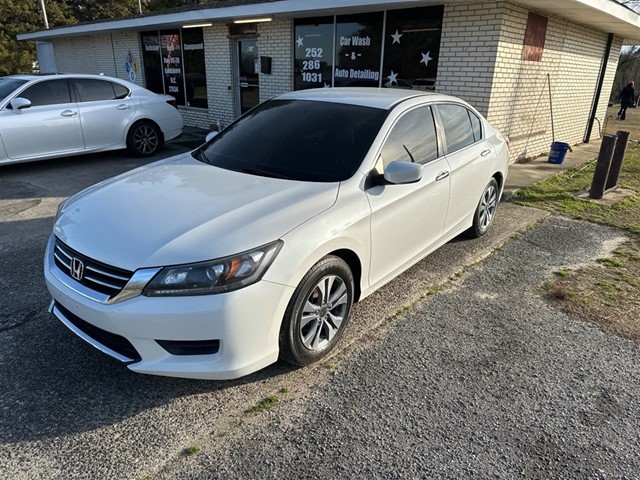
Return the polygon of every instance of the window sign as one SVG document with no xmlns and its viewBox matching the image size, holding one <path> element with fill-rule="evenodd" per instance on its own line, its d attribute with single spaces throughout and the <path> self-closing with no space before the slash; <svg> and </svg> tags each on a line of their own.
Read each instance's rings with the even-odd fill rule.
<svg viewBox="0 0 640 480">
<path fill-rule="evenodd" d="M 162 58 L 162 64 L 164 79 L 166 93 L 175 97 L 178 105 L 185 105 L 184 87 L 181 43 L 180 32 L 177 30 L 173 31 L 164 31 L 160 32 L 160 42 Z"/>
<path fill-rule="evenodd" d="M 380 80 L 380 66 L 382 39 L 383 12 L 369 14 L 362 14 L 337 17 L 335 45 L 336 51 L 334 79 L 334 86 L 338 87 L 347 86 L 379 86 Z"/>
<path fill-rule="evenodd" d="M 311 88 L 329 87 L 332 83 L 333 58 L 333 17 L 296 20 L 295 29 L 295 65 L 294 82 L 296 90 Z"/>
<path fill-rule="evenodd" d="M 382 84 L 388 87 L 413 88 L 421 90 L 434 90 L 437 73 L 437 68 L 443 13 L 443 6 L 388 11 L 387 16 L 385 39 L 384 62 Z"/>
</svg>

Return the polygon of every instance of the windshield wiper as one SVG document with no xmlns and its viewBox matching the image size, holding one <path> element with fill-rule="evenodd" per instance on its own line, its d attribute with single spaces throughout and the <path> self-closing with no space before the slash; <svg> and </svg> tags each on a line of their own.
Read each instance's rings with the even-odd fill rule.
<svg viewBox="0 0 640 480">
<path fill-rule="evenodd" d="M 244 173 L 272 178 L 292 180 L 293 178 L 288 176 L 275 173 L 270 171 L 254 168 L 242 168 L 240 171 Z"/>
</svg>

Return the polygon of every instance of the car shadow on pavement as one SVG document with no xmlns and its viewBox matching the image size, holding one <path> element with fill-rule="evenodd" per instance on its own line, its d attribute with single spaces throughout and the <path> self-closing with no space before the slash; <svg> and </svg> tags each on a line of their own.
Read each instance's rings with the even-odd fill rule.
<svg viewBox="0 0 640 480">
<path fill-rule="evenodd" d="M 191 151 L 183 146 L 171 143 L 164 146 L 153 156 L 141 158 L 132 156 L 125 150 L 59 158 L 51 160 L 4 165 L 0 165 L 0 200 L 13 200 L 40 197 L 68 197 L 91 185 L 141 166 L 179 154 Z"/>
<path fill-rule="evenodd" d="M 0 220 L 0 365 L 0 443 L 12 443 L 59 437 L 112 425 L 143 412 L 168 404 L 179 398 L 199 394 L 212 394 L 245 384 L 257 382 L 289 372 L 296 368 L 279 363 L 252 375 L 234 381 L 205 381 L 142 375 L 130 371 L 122 364 L 101 353 L 77 337 L 47 311 L 50 298 L 44 283 L 42 271 L 43 256 L 54 218 L 48 217 L 23 220 Z"/>
</svg>

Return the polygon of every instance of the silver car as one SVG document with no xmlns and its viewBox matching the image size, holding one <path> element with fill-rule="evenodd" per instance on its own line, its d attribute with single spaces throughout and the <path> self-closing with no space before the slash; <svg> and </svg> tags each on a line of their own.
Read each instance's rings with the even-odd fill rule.
<svg viewBox="0 0 640 480">
<path fill-rule="evenodd" d="M 32 75 L 17 75 L 0 77 L 0 164 L 40 160 L 72 155 L 127 148 L 135 155 L 146 156 L 154 154 L 163 143 L 182 134 L 183 120 L 175 105 L 175 99 L 171 96 L 157 94 L 127 81 L 100 75 L 68 74 L 42 76 Z"/>
</svg>

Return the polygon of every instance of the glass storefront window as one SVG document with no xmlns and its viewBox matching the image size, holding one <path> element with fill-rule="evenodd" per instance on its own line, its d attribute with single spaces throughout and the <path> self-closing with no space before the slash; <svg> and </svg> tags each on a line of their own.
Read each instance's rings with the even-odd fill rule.
<svg viewBox="0 0 640 480">
<path fill-rule="evenodd" d="M 325 17 L 299 20 L 295 24 L 295 61 L 294 86 L 296 90 L 331 86 L 333 69 L 333 17 Z"/>
<path fill-rule="evenodd" d="M 443 13 L 443 6 L 401 10 L 387 11 L 383 75 L 382 84 L 387 87 L 412 88 L 420 90 L 434 90 L 437 73 L 437 68 Z"/>
<path fill-rule="evenodd" d="M 353 86 L 370 86 L 375 87 L 379 86 L 380 74 L 380 66 L 382 39 L 383 13 L 361 14 L 337 17 L 335 46 L 336 50 L 334 81 L 334 87 Z"/>
<path fill-rule="evenodd" d="M 142 32 L 141 37 L 146 87 L 150 90 L 159 93 L 164 93 L 174 97 L 178 105 L 204 108 L 208 108 L 204 54 L 203 37 L 202 28 L 183 30 L 173 30 Z"/>
<path fill-rule="evenodd" d="M 141 32 L 142 56 L 146 88 L 156 93 L 164 93 L 159 37 L 157 31 Z"/>
<path fill-rule="evenodd" d="M 203 33 L 201 28 L 190 28 L 182 31 L 183 52 L 184 62 L 186 101 L 187 106 L 201 108 L 208 108 L 206 74 L 205 63 Z"/>
<path fill-rule="evenodd" d="M 408 88 L 420 90 L 435 90 L 444 6 L 436 6 L 386 11 L 386 15 L 382 12 L 296 20 L 294 29 L 295 57 L 294 85 L 296 90 L 319 87 L 366 86 L 396 88 Z"/>
</svg>

